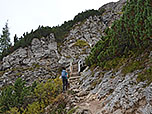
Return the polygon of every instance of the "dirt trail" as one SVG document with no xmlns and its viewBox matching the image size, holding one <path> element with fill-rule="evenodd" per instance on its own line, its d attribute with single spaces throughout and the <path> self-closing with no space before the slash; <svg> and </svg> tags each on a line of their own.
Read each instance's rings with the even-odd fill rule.
<svg viewBox="0 0 152 114">
<path fill-rule="evenodd" d="M 91 114 L 95 114 L 101 110 L 102 106 L 101 105 L 101 101 L 95 100 L 91 101 L 90 101 L 79 104 L 78 105 L 80 108 L 85 110 L 85 109 L 89 110 Z"/>
<path fill-rule="evenodd" d="M 75 92 L 75 94 L 68 96 L 72 98 L 69 99 L 72 99 L 72 103 L 76 108 L 77 106 L 79 111 L 77 113 L 77 110 L 75 114 L 79 113 L 80 114 L 98 114 L 96 113 L 100 114 L 101 113 L 97 113 L 101 110 L 102 106 L 102 101 L 98 101 L 100 100 L 96 99 L 96 96 L 88 96 L 90 95 L 86 92 L 80 89 L 79 80 L 79 78 L 82 76 L 77 75 L 71 76 L 71 78 L 69 80 L 71 88 L 69 89 Z M 79 74 L 76 71 L 76 69 L 74 73 L 75 74 Z"/>
</svg>

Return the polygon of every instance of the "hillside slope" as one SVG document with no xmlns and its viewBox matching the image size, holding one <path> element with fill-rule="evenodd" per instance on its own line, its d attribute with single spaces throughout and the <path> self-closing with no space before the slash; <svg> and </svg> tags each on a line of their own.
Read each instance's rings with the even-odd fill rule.
<svg viewBox="0 0 152 114">
<path fill-rule="evenodd" d="M 91 48 L 96 42 L 100 40 L 102 34 L 106 27 L 111 24 L 111 22 L 117 19 L 121 16 L 120 11 L 125 2 L 123 1 L 119 1 L 121 2 L 114 3 L 110 3 L 104 6 L 104 10 L 103 14 L 101 15 L 95 15 L 83 20 L 81 23 L 81 21 L 77 23 L 73 26 L 68 34 L 64 39 L 63 43 L 61 44 L 56 41 L 56 37 L 53 32 L 49 35 L 45 37 L 40 37 L 42 38 L 36 37 L 32 38 L 31 44 L 25 47 L 23 46 L 13 52 L 7 56 L 2 59 L 0 66 L 0 87 L 1 87 L 8 84 L 14 83 L 17 78 L 21 77 L 30 84 L 35 81 L 38 80 L 44 80 L 49 78 L 53 78 L 57 77 L 61 67 L 61 65 L 65 65 L 67 66 L 69 65 L 71 60 L 74 60 L 74 62 L 78 62 L 81 58 L 84 62 L 85 57 L 90 53 Z M 39 32 L 46 34 L 44 33 L 51 29 L 49 29 L 42 27 Z M 30 36 L 28 40 L 29 33 L 23 40 L 31 41 L 31 38 Z M 108 5 L 110 4 L 114 4 L 113 11 L 109 10 L 112 8 Z M 75 17 L 79 18 L 79 16 L 83 15 L 83 13 Z M 35 35 L 35 31 L 34 34 L 32 31 L 33 35 L 32 36 Z M 100 8 L 100 10 L 103 9 L 103 8 Z M 47 31 L 44 30 L 46 29 Z"/>
<path fill-rule="evenodd" d="M 118 20 L 113 23 L 106 31 L 106 35 L 102 37 L 102 39 L 92 48 L 89 56 L 86 60 L 87 65 L 91 66 L 81 73 L 81 77 L 79 83 L 73 89 L 76 96 L 72 99 L 75 99 L 76 107 L 75 105 L 76 113 L 82 113 L 93 114 L 91 113 L 100 114 L 152 114 L 152 44 L 152 33 L 151 29 L 152 25 L 151 21 L 152 17 L 152 1 L 150 0 L 143 1 L 139 0 L 131 0 L 123 9 L 123 16 Z M 93 111 L 93 107 L 97 109 Z"/>
<path fill-rule="evenodd" d="M 71 99 L 75 99 L 75 100 L 72 105 L 77 109 L 76 112 L 82 113 L 86 112 L 89 114 L 151 114 L 152 112 L 152 79 L 152 48 L 149 50 L 144 51 L 141 55 L 123 60 L 124 61 L 120 60 L 118 65 L 116 68 L 109 70 L 104 70 L 100 67 L 92 67 L 90 70 L 89 68 L 85 69 L 85 71 L 81 73 L 81 77 L 79 81 L 78 80 L 78 85 L 73 86 L 72 89 L 73 93 L 75 93 Z M 94 107 L 95 109 L 92 108 Z"/>
<path fill-rule="evenodd" d="M 27 113 L 39 113 L 52 114 L 56 113 L 61 114 L 136 114 L 152 114 L 152 36 L 152 20 L 152 0 L 134 0 L 126 2 L 126 0 L 121 0 L 117 2 L 111 2 L 98 9 L 102 13 L 98 15 L 92 15 L 82 21 L 75 23 L 72 28 L 68 28 L 69 32 L 63 35 L 62 43 L 56 41 L 56 34 L 60 35 L 60 33 L 53 33 L 40 38 L 38 37 L 32 38 L 31 44 L 24 47 L 21 47 L 2 59 L 0 65 L 0 89 L 5 90 L 1 93 L 0 102 L 4 103 L 0 105 L 0 111 L 4 112 L 10 110 L 10 112 Z M 59 78 L 62 66 L 64 66 L 68 69 L 72 68 L 77 71 L 70 74 L 70 89 L 65 93 L 61 94 L 62 88 L 61 81 Z M 78 72 L 80 60 L 84 64 L 83 69 L 80 68 L 82 72 Z M 22 98 L 28 89 L 31 92 L 25 96 L 26 100 Z M 22 84 L 21 78 L 27 82 L 25 87 L 23 82 Z M 12 96 L 9 99 L 8 94 L 12 94 Z M 35 81 L 39 82 L 38 84 L 32 83 Z M 20 96 L 15 99 L 14 96 Z M 8 100 L 12 102 L 4 102 Z M 24 94 L 21 95 L 19 91 Z M 15 82 L 16 78 L 18 82 Z M 45 32 L 50 33 L 50 31 Z M 19 87 L 17 92 L 18 85 Z"/>
</svg>

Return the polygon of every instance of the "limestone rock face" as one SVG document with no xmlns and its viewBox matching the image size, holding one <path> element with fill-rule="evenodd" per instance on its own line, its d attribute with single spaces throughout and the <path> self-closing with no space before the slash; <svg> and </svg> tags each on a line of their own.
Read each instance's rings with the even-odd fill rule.
<svg viewBox="0 0 152 114">
<path fill-rule="evenodd" d="M 100 8 L 99 7 L 99 12 L 101 9 L 105 9 L 105 12 L 100 16 L 91 16 L 83 22 L 79 23 L 78 23 L 73 27 L 69 33 L 70 34 L 66 37 L 62 47 L 61 53 L 62 55 L 60 62 L 63 63 L 68 61 L 69 63 L 69 59 L 72 59 L 76 61 L 83 59 L 90 53 L 92 47 L 101 39 L 102 35 L 104 35 L 104 31 L 107 27 L 111 25 L 113 21 L 119 19 L 122 14 L 121 11 L 122 8 L 126 2 L 126 0 L 120 0 L 119 2 L 113 3 L 114 2 L 105 5 Z M 81 42 L 85 43 L 84 45 L 80 44 Z"/>
<path fill-rule="evenodd" d="M 36 80 L 45 80 L 50 78 L 54 78 L 57 76 L 58 70 L 61 65 L 68 65 L 71 61 L 75 63 L 80 60 L 84 61 L 85 57 L 89 55 L 91 49 L 101 38 L 104 34 L 104 30 L 111 25 L 114 20 L 119 19 L 122 14 L 121 9 L 127 0 L 120 0 L 119 2 L 107 4 L 99 8 L 99 12 L 102 8 L 105 9 L 103 14 L 99 16 L 91 16 L 84 21 L 78 23 L 74 25 L 68 34 L 64 39 L 63 43 L 60 46 L 56 43 L 54 34 L 50 34 L 49 36 L 40 38 L 41 39 L 35 38 L 33 39 L 30 46 L 24 48 L 20 48 L 15 51 L 9 55 L 3 58 L 3 60 L 0 64 L 0 87 L 4 86 L 4 85 L 13 83 L 19 76 L 30 84 Z M 115 101 L 121 97 L 118 89 L 123 88 L 120 86 L 128 86 L 127 82 L 123 82 L 123 77 L 116 76 L 114 79 L 109 78 L 113 75 L 111 71 L 106 73 L 102 81 L 98 80 L 98 82 L 94 81 L 99 78 L 100 70 L 93 75 L 91 69 L 84 73 L 84 77 L 88 77 L 84 80 L 82 76 L 81 83 L 81 88 L 85 91 L 91 91 L 92 94 L 97 94 L 99 99 L 100 99 L 109 93 L 109 91 L 117 93 L 119 96 L 113 100 L 110 96 L 107 101 L 111 107 L 105 106 L 109 111 L 114 110 L 112 109 L 115 105 Z M 133 87 L 128 87 L 132 93 L 136 94 L 136 87 L 132 88 Z M 140 110 L 146 110 L 151 106 L 147 105 Z M 135 103 L 140 97 L 137 99 L 131 97 L 127 99 L 134 99 Z M 117 80 L 123 83 L 118 86 L 119 82 Z M 121 99 L 122 103 L 127 103 Z M 123 107 L 128 107 L 128 105 L 123 105 Z M 133 80 L 128 83 L 134 83 Z M 96 83 L 100 84 L 95 87 Z M 131 80 L 129 78 L 125 80 Z M 118 88 L 115 91 L 114 88 Z M 108 102 L 109 99 L 112 102 Z M 130 103 L 129 106 L 133 106 Z M 92 75 L 90 78 L 89 75 Z M 86 94 L 85 92 L 82 94 Z M 99 89 L 102 88 L 102 90 Z M 138 85 L 141 86 L 143 85 Z"/>
<path fill-rule="evenodd" d="M 14 82 L 17 79 L 15 78 L 21 77 L 28 82 L 31 83 L 35 80 L 40 79 L 47 79 L 52 77 L 52 78 L 56 76 L 56 72 L 55 71 L 59 66 L 58 59 L 59 61 L 60 56 L 57 49 L 57 43 L 53 34 L 51 34 L 48 37 L 39 39 L 38 38 L 34 38 L 31 43 L 31 46 L 26 47 L 24 48 L 20 48 L 15 51 L 11 54 L 6 57 L 4 57 L 2 62 L 0 66 L 2 73 L 0 77 L 0 86 L 2 86 L 6 84 Z"/>
<path fill-rule="evenodd" d="M 104 22 L 104 23 L 109 24 L 110 24 L 115 20 L 119 19 L 122 14 L 122 9 L 124 5 L 125 3 L 126 5 L 127 0 L 120 0 L 117 2 L 112 2 L 104 5 L 100 8 L 99 9 L 100 11 L 103 7 L 103 9 L 107 9 L 106 10 L 103 16 L 102 17 L 102 18 Z"/>
<path fill-rule="evenodd" d="M 14 52 L 10 55 L 6 56 L 8 57 L 3 58 L 3 61 L 2 68 L 5 69 L 9 68 L 13 66 L 18 65 L 23 61 L 23 59 L 27 57 L 27 53 L 26 49 L 20 48 Z"/>
<path fill-rule="evenodd" d="M 118 112 L 122 114 L 126 113 L 130 113 L 130 114 L 134 112 L 144 114 L 148 114 L 152 113 L 152 102 L 151 104 L 152 98 L 152 82 L 150 85 L 146 86 L 147 85 L 146 81 L 144 82 L 137 82 L 137 79 L 138 73 L 142 72 L 139 70 L 137 70 L 131 73 L 129 73 L 124 76 L 123 72 L 122 74 L 121 72 L 121 68 L 119 71 L 115 72 L 113 70 L 105 72 L 100 70 L 101 69 L 97 68 L 92 71 L 89 69 L 82 73 L 80 81 L 81 82 L 80 85 L 81 90 L 84 91 L 90 92 L 89 95 L 90 96 L 97 96 L 93 99 L 97 99 L 101 101 L 102 101 L 102 107 L 100 111 L 97 113 L 106 114 L 114 114 L 118 113 Z M 88 98 L 87 100 L 89 101 L 89 96 Z"/>
</svg>

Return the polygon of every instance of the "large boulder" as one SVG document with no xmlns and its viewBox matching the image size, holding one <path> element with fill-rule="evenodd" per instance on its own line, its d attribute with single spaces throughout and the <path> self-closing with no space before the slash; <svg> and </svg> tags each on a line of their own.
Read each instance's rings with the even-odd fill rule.
<svg viewBox="0 0 152 114">
<path fill-rule="evenodd" d="M 20 48 L 18 49 L 11 54 L 6 57 L 3 58 L 2 67 L 3 71 L 4 70 L 8 68 L 12 67 L 16 65 L 18 65 L 22 63 L 23 59 L 27 57 L 27 49 L 25 48 Z"/>
</svg>

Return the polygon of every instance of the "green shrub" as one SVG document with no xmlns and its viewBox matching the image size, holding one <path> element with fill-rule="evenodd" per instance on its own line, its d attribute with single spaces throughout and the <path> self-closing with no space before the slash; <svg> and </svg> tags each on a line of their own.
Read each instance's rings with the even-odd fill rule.
<svg viewBox="0 0 152 114">
<path fill-rule="evenodd" d="M 44 102 L 46 106 L 47 105 L 51 102 L 51 99 L 54 99 L 62 90 L 62 84 L 61 80 L 57 78 L 58 79 L 51 79 L 44 83 L 43 82 L 37 85 L 37 86 L 34 90 L 34 94 L 39 102 Z"/>
<path fill-rule="evenodd" d="M 65 108 L 67 103 L 67 101 L 66 97 L 61 94 L 59 95 L 53 100 L 52 105 L 50 108 L 50 112 L 49 110 L 50 114 L 65 114 L 66 112 Z"/>
<path fill-rule="evenodd" d="M 35 82 L 30 86 L 25 87 L 26 82 L 24 81 L 20 78 L 18 78 L 12 86 L 8 86 L 3 89 L 0 95 L 0 113 L 6 113 L 6 112 L 11 114 L 16 113 L 31 114 L 39 114 L 44 112 L 44 109 L 47 105 L 52 104 L 56 101 L 53 99 L 57 99 L 60 101 L 59 97 L 56 97 L 61 94 L 62 88 L 62 83 L 61 79 L 57 78 L 55 79 L 51 79 L 45 82 L 41 83 Z M 58 107 L 63 107 L 59 104 L 58 103 Z"/>
<path fill-rule="evenodd" d="M 10 109 L 10 108 L 15 106 L 14 103 L 13 89 L 13 87 L 11 86 L 9 86 L 3 90 L 2 91 L 0 95 L 0 112 L 2 113 Z"/>
<path fill-rule="evenodd" d="M 25 87 L 25 82 L 20 78 L 18 78 L 15 82 L 13 86 L 9 86 L 2 90 L 2 93 L 0 95 L 0 111 L 3 112 L 7 111 L 8 110 L 13 107 L 15 107 L 19 108 L 23 105 L 27 95 L 28 95 L 29 91 L 27 87 Z"/>
<path fill-rule="evenodd" d="M 77 107 L 75 108 L 71 108 L 73 109 L 69 110 L 67 114 L 72 114 L 79 108 Z"/>
<path fill-rule="evenodd" d="M 121 58 L 117 57 L 115 58 L 114 58 L 110 60 L 109 60 L 102 64 L 103 63 L 100 64 L 103 69 L 107 70 L 111 70 L 112 69 L 117 71 L 118 68 L 124 64 L 125 64 L 126 58 L 122 57 Z"/>
<path fill-rule="evenodd" d="M 40 102 L 33 102 L 33 103 L 28 105 L 27 107 L 23 112 L 23 114 L 40 114 L 44 113 L 44 109 L 45 107 L 44 103 Z"/>
<path fill-rule="evenodd" d="M 139 74 L 138 73 L 137 81 L 139 82 L 143 81 L 141 82 L 146 81 L 147 81 L 147 85 L 149 85 L 152 81 L 152 67 L 151 67 L 147 69 L 146 70 Z"/>
<path fill-rule="evenodd" d="M 148 55 L 149 57 L 148 49 L 149 51 L 148 47 L 147 49 L 143 51 L 144 50 L 136 51 L 136 52 L 134 55 L 132 52 L 131 57 L 130 55 L 128 59 L 129 61 L 128 60 L 123 68 L 122 67 L 122 72 L 125 74 L 132 72 L 136 70 L 140 70 L 144 69 L 147 63 L 149 64 L 150 62 Z"/>
<path fill-rule="evenodd" d="M 18 108 L 16 107 L 14 107 L 9 110 L 11 111 L 7 111 L 7 114 L 21 114 Z"/>
<path fill-rule="evenodd" d="M 116 57 L 128 56 L 129 54 L 128 52 L 132 51 L 136 52 L 138 50 L 142 50 L 150 46 L 152 39 L 152 28 L 151 30 L 152 24 L 152 17 L 151 15 L 152 11 L 152 7 L 148 4 L 152 4 L 152 1 L 150 0 L 144 0 L 146 1 L 138 0 L 131 0 L 129 3 L 128 1 L 126 5 L 123 9 L 123 16 L 119 19 L 121 20 L 117 20 L 112 24 L 111 28 L 107 28 L 105 31 L 106 35 L 100 39 L 103 39 L 101 40 L 92 48 L 91 53 L 86 59 L 86 64 L 90 66 L 93 64 L 97 64 L 99 65 L 108 61 Z"/>
<path fill-rule="evenodd" d="M 82 40 L 77 40 L 77 42 L 72 46 L 77 46 L 81 48 L 85 47 L 86 46 L 90 47 L 88 43 L 86 41 Z"/>
<path fill-rule="evenodd" d="M 122 72 L 125 74 L 130 73 L 136 70 L 143 69 L 144 68 L 143 63 L 143 61 L 132 61 L 129 63 L 124 67 L 123 68 Z"/>
</svg>

